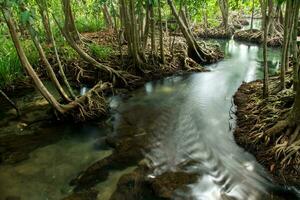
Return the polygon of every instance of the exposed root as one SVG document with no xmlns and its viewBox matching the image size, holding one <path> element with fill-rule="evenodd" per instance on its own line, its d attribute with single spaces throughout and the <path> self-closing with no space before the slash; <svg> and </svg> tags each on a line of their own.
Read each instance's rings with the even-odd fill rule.
<svg viewBox="0 0 300 200">
<path fill-rule="evenodd" d="M 228 31 L 227 31 L 223 28 L 218 28 L 208 29 L 206 30 L 201 28 L 196 34 L 198 37 L 203 38 L 207 38 L 224 39 L 230 39 L 233 34 L 234 30 L 232 29 L 231 29 Z"/>
<path fill-rule="evenodd" d="M 273 173 L 280 182 L 286 182 L 281 178 L 284 177 L 290 181 L 293 182 L 299 181 L 300 173 L 299 167 L 300 165 L 300 125 L 290 123 L 289 114 L 293 105 L 294 99 L 294 93 L 292 89 L 288 89 L 275 93 L 271 94 L 267 100 L 263 99 L 261 94 L 262 88 L 262 81 L 255 81 L 241 86 L 235 96 L 235 103 L 237 106 L 237 127 L 235 131 L 235 137 L 238 143 L 245 147 L 253 153 L 262 164 Z M 274 90 L 277 86 L 279 81 L 278 77 L 272 77 L 269 84 L 271 90 Z M 286 78 L 289 80 L 292 76 L 291 74 L 287 74 Z"/>
<path fill-rule="evenodd" d="M 104 91 L 109 89 L 113 86 L 109 83 L 104 83 L 100 82 L 97 84 L 90 90 L 84 95 L 78 98 L 74 101 L 67 105 L 63 106 L 64 110 L 65 110 L 64 117 L 69 116 L 71 115 L 73 119 L 77 120 L 78 121 L 87 121 L 85 120 L 96 118 L 94 117 L 105 115 L 107 112 L 108 105 L 104 96 Z"/>
<path fill-rule="evenodd" d="M 289 124 L 290 123 L 286 120 L 282 120 L 278 122 L 276 122 L 278 123 L 271 128 L 269 129 L 264 133 L 269 137 L 272 136 L 276 136 L 278 134 L 283 132 L 283 130 L 287 128 Z"/>
<path fill-rule="evenodd" d="M 234 38 L 235 39 L 241 41 L 249 42 L 258 44 L 262 44 L 263 42 L 263 32 L 259 30 L 255 29 L 250 29 L 248 30 L 244 30 L 236 32 L 235 31 Z M 281 32 L 276 32 L 276 34 L 274 34 L 268 38 L 267 45 L 270 46 L 275 47 L 282 46 L 283 42 L 283 38 L 282 34 L 279 33 Z"/>
</svg>

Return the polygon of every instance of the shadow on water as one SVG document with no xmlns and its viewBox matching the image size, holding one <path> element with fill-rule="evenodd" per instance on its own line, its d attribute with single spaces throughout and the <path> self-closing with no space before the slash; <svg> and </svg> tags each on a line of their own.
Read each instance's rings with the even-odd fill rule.
<svg viewBox="0 0 300 200">
<path fill-rule="evenodd" d="M 119 111 L 115 116 L 115 127 L 122 116 L 122 110 L 128 110 L 140 120 L 134 122 L 137 127 L 151 130 L 150 142 L 144 155 L 154 169 L 152 176 L 156 176 L 168 171 L 185 171 L 199 174 L 199 178 L 196 183 L 188 186 L 188 191 L 176 191 L 174 199 L 203 199 L 207 200 L 228 199 L 262 199 L 264 195 L 268 194 L 271 183 L 269 176 L 257 162 L 254 157 L 236 145 L 229 122 L 234 122 L 234 117 L 229 112 L 235 108 L 232 104 L 232 96 L 243 81 L 247 82 L 262 78 L 262 49 L 258 46 L 242 44 L 232 40 L 228 41 L 219 41 L 226 54 L 226 58 L 221 62 L 208 66 L 211 72 L 170 77 L 162 80 L 147 83 L 143 88 L 132 93 L 132 97 L 124 101 L 113 98 L 110 106 Z M 100 129 L 93 126 L 85 126 L 80 129 L 67 127 L 63 132 L 70 132 L 75 133 L 54 144 L 38 149 L 32 153 L 30 159 L 12 166 L 0 166 L 0 182 L 5 184 L 0 189 L 0 194 L 21 196 L 23 200 L 59 199 L 68 194 L 72 188 L 67 187 L 69 181 L 80 171 L 84 169 L 92 163 L 111 154 L 111 150 L 96 150 L 93 146 L 95 139 L 102 134 Z M 108 199 L 114 188 L 122 172 L 113 172 L 110 180 L 96 186 L 104 196 L 98 199 Z M 281 52 L 277 49 L 270 49 L 269 54 L 271 73 L 277 70 Z M 141 112 L 136 111 L 136 107 L 143 108 Z"/>
</svg>

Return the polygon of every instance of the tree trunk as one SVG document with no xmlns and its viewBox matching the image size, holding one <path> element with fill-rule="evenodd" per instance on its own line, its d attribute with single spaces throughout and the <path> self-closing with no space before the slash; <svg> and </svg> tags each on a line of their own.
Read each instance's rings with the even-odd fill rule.
<svg viewBox="0 0 300 200">
<path fill-rule="evenodd" d="M 0 93 L 12 107 L 16 110 L 17 116 L 20 116 L 20 112 L 15 102 L 13 102 L 0 88 Z"/>
<path fill-rule="evenodd" d="M 252 7 L 251 20 L 250 27 L 251 31 L 253 28 L 253 24 L 254 12 L 255 6 L 254 8 L 255 2 L 256 1 L 252 0 Z"/>
<path fill-rule="evenodd" d="M 103 13 L 107 28 L 111 29 L 113 27 L 113 23 L 112 18 L 110 14 L 107 6 L 105 2 L 104 5 L 103 4 L 102 9 Z"/>
<path fill-rule="evenodd" d="M 158 0 L 158 12 L 159 16 L 160 28 L 159 26 L 160 30 L 160 55 L 162 63 L 165 63 L 164 47 L 163 36 L 163 26 L 162 21 L 161 6 L 161 0 Z"/>
<path fill-rule="evenodd" d="M 42 20 L 42 23 L 44 27 L 46 35 L 46 40 L 49 45 L 52 42 L 51 37 L 52 31 L 50 29 L 50 24 L 49 15 L 47 13 L 47 4 L 46 0 L 35 0 L 35 1 L 37 4 L 39 8 L 39 12 L 41 16 Z"/>
<path fill-rule="evenodd" d="M 266 98 L 267 98 L 269 94 L 268 79 L 269 75 L 268 71 L 267 54 L 267 49 L 268 31 L 269 15 L 265 14 L 264 25 L 264 30 L 263 47 L 263 52 L 264 70 L 263 88 L 263 97 Z"/>
<path fill-rule="evenodd" d="M 300 6 L 300 1 L 296 1 L 296 4 L 294 8 L 295 9 L 295 13 L 293 21 L 294 21 L 293 24 L 292 43 L 291 50 L 293 66 L 294 67 L 293 78 L 293 82 L 294 82 L 293 86 L 295 91 L 297 91 L 297 89 L 299 82 L 299 59 L 300 59 L 299 55 L 299 51 L 297 43 L 298 29 L 299 12 Z"/>
<path fill-rule="evenodd" d="M 172 0 L 168 0 L 168 3 L 172 11 L 172 12 L 176 19 L 183 34 L 187 42 L 189 49 L 191 53 L 191 54 L 195 54 L 191 57 L 194 59 L 198 62 L 206 62 L 206 59 L 200 55 L 200 51 L 199 53 L 200 48 L 198 44 L 191 34 L 190 33 L 188 27 L 187 28 L 184 22 L 178 14 L 175 6 Z"/>
<path fill-rule="evenodd" d="M 280 74 L 281 80 L 281 88 L 282 90 L 285 89 L 285 76 L 287 69 L 288 71 L 289 59 L 289 54 L 291 38 L 292 31 L 293 17 L 293 13 L 291 12 L 293 9 L 294 4 L 294 0 L 290 0 L 286 2 L 285 20 L 284 27 L 284 38 L 282 54 L 281 59 L 281 76 Z"/>
<path fill-rule="evenodd" d="M 64 111 L 64 110 L 60 104 L 51 94 L 44 85 L 32 67 L 28 60 L 22 47 L 16 31 L 15 24 L 11 16 L 10 10 L 6 9 L 7 8 L 3 8 L 1 9 L 7 24 L 14 44 L 19 57 L 20 61 L 30 77 L 32 78 L 37 88 L 43 96 L 55 109 L 61 113 L 65 112 Z"/>
<path fill-rule="evenodd" d="M 228 19 L 229 11 L 228 0 L 218 0 L 219 2 L 220 9 L 222 14 L 222 23 L 225 30 L 228 31 Z"/>
<path fill-rule="evenodd" d="M 143 39 L 143 47 L 145 50 L 147 43 L 149 34 L 150 24 L 150 10 L 149 1 L 146 1 L 146 18 L 145 31 L 144 31 L 142 39 Z"/>
<path fill-rule="evenodd" d="M 149 9 L 150 13 L 150 21 L 151 37 L 151 53 L 153 56 L 156 52 L 155 34 L 155 24 L 154 13 L 152 1 L 149 6 L 151 7 L 149 7 L 150 11 Z"/>
<path fill-rule="evenodd" d="M 30 21 L 26 21 L 26 26 L 30 34 L 32 40 L 35 46 L 38 51 L 40 57 L 45 66 L 47 73 L 50 79 L 54 85 L 56 89 L 59 93 L 61 97 L 62 97 L 64 101 L 69 102 L 71 101 L 68 96 L 65 92 L 58 80 L 56 76 L 54 71 L 53 71 L 52 67 L 47 59 L 46 55 L 41 45 L 37 36 L 37 32 L 34 29 Z M 24 4 L 20 4 L 20 8 L 22 12 L 26 11 L 26 8 Z M 50 31 L 50 27 L 48 30 Z M 50 38 L 51 40 L 51 35 Z"/>
<path fill-rule="evenodd" d="M 266 16 L 265 17 L 266 13 L 267 7 L 265 0 L 259 0 L 261 6 L 260 6 L 261 8 L 262 20 L 261 28 L 262 32 L 265 26 L 265 22 Z"/>
<path fill-rule="evenodd" d="M 63 5 L 63 9 L 65 17 L 65 25 L 64 29 L 68 31 L 72 37 L 75 42 L 79 43 L 81 42 L 80 35 L 77 29 L 75 24 L 75 20 L 73 14 L 71 6 L 71 4 L 70 0 L 62 0 Z"/>
</svg>

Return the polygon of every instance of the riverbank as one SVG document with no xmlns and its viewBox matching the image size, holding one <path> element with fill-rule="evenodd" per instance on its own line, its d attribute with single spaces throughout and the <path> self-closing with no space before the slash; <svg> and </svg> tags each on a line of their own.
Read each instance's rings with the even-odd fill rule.
<svg viewBox="0 0 300 200">
<path fill-rule="evenodd" d="M 278 122 L 287 118 L 294 101 L 294 93 L 292 87 L 292 74 L 290 71 L 286 77 L 288 89 L 278 92 L 280 80 L 278 76 L 271 77 L 269 85 L 271 94 L 267 100 L 262 98 L 262 81 L 256 81 L 242 84 L 234 96 L 234 101 L 237 107 L 236 115 L 237 117 L 237 127 L 234 133 L 235 138 L 237 143 L 255 156 L 259 163 L 261 163 L 265 167 L 278 183 L 285 185 L 293 185 L 300 186 L 300 167 L 299 159 L 300 161 L 299 146 L 297 143 L 289 144 L 290 133 L 287 132 L 286 128 L 277 130 L 275 134 L 269 134 L 272 127 Z"/>
</svg>

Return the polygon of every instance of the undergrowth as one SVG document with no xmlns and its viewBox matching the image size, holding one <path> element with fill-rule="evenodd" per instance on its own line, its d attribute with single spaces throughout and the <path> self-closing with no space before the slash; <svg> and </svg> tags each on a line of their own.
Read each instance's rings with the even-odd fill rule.
<svg viewBox="0 0 300 200">
<path fill-rule="evenodd" d="M 2 88 L 13 83 L 16 79 L 20 79 L 24 77 L 24 75 L 23 70 L 13 43 L 10 38 L 5 37 L 1 37 L 0 40 L 1 45 L 0 46 L 0 87 Z M 35 50 L 34 46 L 30 40 L 22 40 L 22 45 L 30 63 L 33 64 L 37 63 L 39 58 L 38 54 Z"/>
</svg>

